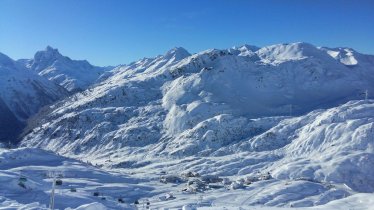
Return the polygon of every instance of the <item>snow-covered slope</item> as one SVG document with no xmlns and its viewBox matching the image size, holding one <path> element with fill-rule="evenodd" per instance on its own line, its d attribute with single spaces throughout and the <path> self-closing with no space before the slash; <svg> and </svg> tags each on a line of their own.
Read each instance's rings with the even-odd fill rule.
<svg viewBox="0 0 374 210">
<path fill-rule="evenodd" d="M 37 52 L 33 59 L 25 61 L 26 60 L 21 60 L 18 62 L 25 64 L 26 67 L 36 72 L 40 75 L 45 77 L 52 81 L 53 81 L 66 89 L 71 92 L 81 91 L 85 89 L 97 81 L 103 73 L 107 70 L 111 69 L 113 67 L 100 67 L 94 66 L 89 63 L 85 60 L 73 60 L 68 57 L 61 55 L 58 50 L 51 47 L 47 46 L 45 50 Z"/>
<path fill-rule="evenodd" d="M 373 210 L 373 194 L 359 193 L 343 198 L 323 205 L 329 199 L 335 199 L 343 193 L 334 186 L 325 187 L 321 184 L 301 180 L 295 181 L 283 181 L 275 180 L 259 181 L 246 188 L 231 190 L 223 188 L 196 193 L 187 193 L 180 190 L 182 186 L 175 184 L 162 184 L 158 180 L 146 175 L 142 178 L 134 178 L 131 174 L 107 172 L 91 165 L 77 160 L 62 157 L 53 153 L 33 148 L 20 148 L 11 150 L 0 149 L 0 209 L 13 210 L 21 209 L 32 210 L 49 209 L 53 177 L 56 177 L 56 181 L 61 181 L 61 185 L 55 185 L 54 209 L 79 210 L 96 209 L 94 210 L 119 209 L 133 210 L 145 208 L 147 206 L 151 209 L 181 209 L 183 205 L 185 209 L 197 209 L 243 209 L 274 210 L 289 210 L 293 209 L 300 210 L 320 209 L 327 210 L 345 210 L 349 209 L 366 210 Z M 319 199 L 322 205 L 310 208 L 299 208 L 300 204 L 293 203 L 291 208 L 268 207 L 259 205 L 263 200 L 268 201 L 271 207 L 280 201 L 294 200 L 309 194 L 315 195 L 304 200 Z M 166 200 L 161 198 L 172 194 L 174 198 Z M 247 206 L 252 202 L 256 206 Z M 139 205 L 133 204 L 138 199 Z M 280 195 L 279 188 L 283 189 Z"/>
<path fill-rule="evenodd" d="M 371 135 L 373 120 L 373 101 L 350 101 L 365 98 L 365 92 L 374 93 L 374 72 L 373 57 L 344 49 L 319 48 L 306 43 L 290 43 L 259 48 L 247 45 L 226 50 L 208 50 L 192 55 L 181 48 L 172 49 L 163 56 L 148 58 L 114 69 L 112 76 L 91 88 L 54 105 L 50 112 L 38 119 L 38 123 L 23 140 L 23 146 L 46 148 L 68 156 L 90 160 L 109 167 L 117 167 L 136 172 L 159 172 L 163 170 L 178 172 L 193 170 L 203 174 L 215 174 L 223 176 L 245 176 L 261 172 L 270 172 L 277 180 L 258 184 L 256 189 L 248 189 L 254 195 L 243 203 L 250 204 L 310 206 L 320 204 L 358 192 L 373 192 L 372 148 Z M 284 193 L 290 193 L 291 197 L 285 198 Z M 349 171 L 355 171 L 355 177 L 351 176 Z M 299 190 L 305 192 L 298 197 Z"/>
<path fill-rule="evenodd" d="M 52 153 L 38 149 L 22 148 L 11 150 L 4 150 L 0 149 L 0 209 L 49 209 L 51 191 L 54 176 L 58 180 L 62 181 L 61 185 L 55 185 L 55 209 L 86 209 L 90 206 L 94 209 L 135 209 L 128 205 L 141 197 L 152 195 L 153 188 L 139 184 L 139 179 L 128 178 L 128 175 L 109 173 L 98 169 L 88 164 L 72 159 L 65 158 Z M 118 198 L 122 198 L 127 204 L 117 202 Z M 96 196 L 92 195 L 96 192 L 101 194 Z M 132 192 L 131 195 L 127 192 Z"/>
<path fill-rule="evenodd" d="M 15 136 L 19 133 L 22 126 L 28 118 L 37 112 L 40 108 L 57 100 L 67 96 L 67 92 L 63 88 L 32 72 L 31 72 L 5 55 L 0 53 L 0 133 L 0 141 L 12 141 Z"/>
</svg>

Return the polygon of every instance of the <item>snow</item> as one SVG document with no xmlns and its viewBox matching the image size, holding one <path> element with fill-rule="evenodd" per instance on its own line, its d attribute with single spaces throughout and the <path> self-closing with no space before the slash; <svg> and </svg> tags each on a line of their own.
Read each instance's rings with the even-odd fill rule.
<svg viewBox="0 0 374 210">
<path fill-rule="evenodd" d="M 102 204 L 97 202 L 93 202 L 95 203 L 86 204 L 78 207 L 73 210 L 104 210 L 108 209 Z"/>
<path fill-rule="evenodd" d="M 247 125 L 251 120 L 277 116 L 304 114 L 317 108 L 332 107 L 349 100 L 363 98 L 362 93 L 367 89 L 372 92 L 374 79 L 369 70 L 372 69 L 367 60 L 363 60 L 361 66 L 354 71 L 338 62 L 324 50 L 305 43 L 294 43 L 270 46 L 259 49 L 254 53 L 262 59 L 255 62 L 249 58 L 253 55 L 244 56 L 231 53 L 233 49 L 227 50 L 208 50 L 190 56 L 184 49 L 178 48 L 172 49 L 163 56 L 143 60 L 113 69 L 113 76 L 85 91 L 77 94 L 55 105 L 54 109 L 46 118 L 45 124 L 41 123 L 28 138 L 32 141 L 25 140 L 25 145 L 39 146 L 71 155 L 85 151 L 97 151 L 109 153 L 113 149 L 122 149 L 134 152 L 133 147 L 142 147 L 159 148 L 165 154 L 179 154 L 179 151 L 185 151 L 184 155 L 194 153 L 197 146 L 205 153 L 209 150 L 213 152 L 223 145 L 238 141 L 267 129 L 260 126 Z M 70 134 L 58 134 L 58 130 L 72 130 Z M 238 49 L 254 49 L 256 48 L 245 46 Z M 158 141 L 163 138 L 167 144 Z M 60 139 L 73 139 L 66 142 Z M 272 118 L 269 123 L 273 120 L 277 122 L 277 118 Z M 56 138 L 50 138 L 52 133 Z M 49 130 L 44 133 L 46 126 Z M 91 145 L 96 145 L 94 149 Z"/>
<path fill-rule="evenodd" d="M 356 58 L 358 53 L 351 49 L 347 48 L 341 48 L 333 49 L 325 48 L 326 52 L 332 57 L 337 60 L 338 60 L 345 65 L 349 66 L 353 66 L 358 64 L 358 62 Z"/>
<path fill-rule="evenodd" d="M 276 207 L 250 206 L 252 207 L 240 206 L 241 207 L 228 205 L 209 207 L 203 207 L 197 209 L 201 210 L 211 210 L 215 209 L 220 210 L 245 210 L 249 209 L 258 210 L 306 210 L 310 209 L 331 210 L 344 210 L 348 209 L 363 210 L 370 210 L 374 209 L 373 196 L 372 194 L 359 193 L 355 195 L 345 198 L 339 200 L 333 201 L 327 204 L 319 206 L 305 208 L 295 207 L 284 207 L 280 208 Z"/>
<path fill-rule="evenodd" d="M 56 186 L 55 199 L 55 208 L 60 209 L 116 209 L 120 208 L 134 209 L 130 205 L 134 200 L 147 195 L 153 195 L 149 192 L 153 188 L 144 186 L 136 179 L 128 178 L 124 175 L 110 173 L 97 169 L 93 166 L 75 160 L 62 157 L 49 152 L 38 149 L 23 148 L 12 150 L 6 150 L 0 151 L 0 183 L 1 187 L 0 192 L 1 199 L 0 207 L 22 206 L 26 209 L 43 209 L 49 206 L 50 194 L 54 174 L 61 178 L 63 182 L 61 186 Z M 26 177 L 25 188 L 18 185 L 20 177 Z M 117 202 L 117 198 L 126 195 L 125 200 L 128 204 L 121 204 Z M 97 192 L 102 193 L 98 196 L 93 196 L 93 192 Z M 76 192 L 71 192 L 72 188 L 76 189 Z"/>
<path fill-rule="evenodd" d="M 28 61 L 25 66 L 29 69 L 36 72 L 40 75 L 56 83 L 63 87 L 70 92 L 74 92 L 84 90 L 99 80 L 101 76 L 103 76 L 105 71 L 112 69 L 112 67 L 100 67 L 94 66 L 89 63 L 85 60 L 73 60 L 68 57 L 61 55 L 58 50 L 51 47 L 47 46 L 45 50 L 39 51 L 35 54 L 34 58 Z"/>
<path fill-rule="evenodd" d="M 36 169 L 51 170 L 49 163 L 70 175 L 71 170 L 78 174 L 79 181 L 67 176 L 66 182 L 76 183 L 80 187 L 78 196 L 69 204 L 58 204 L 62 208 L 99 208 L 119 205 L 114 198 L 116 193 L 125 190 L 132 193 L 124 195 L 126 205 L 130 205 L 136 199 L 148 200 L 154 208 L 185 208 L 198 206 L 209 209 L 227 208 L 262 209 L 294 208 L 307 209 L 311 207 L 324 209 L 355 206 L 364 209 L 372 204 L 371 200 L 374 190 L 374 149 L 373 144 L 374 100 L 363 100 L 365 89 L 370 93 L 374 91 L 373 56 L 360 54 L 348 48 L 334 49 L 319 47 L 306 43 L 277 44 L 262 48 L 246 45 L 225 50 L 211 49 L 191 55 L 182 48 L 175 48 L 155 58 L 146 58 L 130 64 L 117 67 L 111 71 L 98 83 L 51 106 L 48 111 L 38 115 L 30 131 L 23 139 L 21 146 L 49 150 L 69 158 L 65 158 L 37 149 L 20 149 L 21 153 L 32 153 L 37 160 L 27 157 L 32 163 L 39 162 L 41 166 L 25 165 L 16 162 L 3 164 L 5 168 L 1 179 L 8 184 L 10 177 L 18 177 L 13 172 L 23 169 L 33 174 Z M 33 181 L 42 195 L 49 191 L 50 179 L 39 178 Z M 91 194 L 96 188 L 105 190 L 110 203 L 92 198 Z M 22 203 L 19 195 L 0 195 Z M 174 177 L 168 181 L 161 183 L 160 177 Z M 100 168 L 94 168 L 76 160 L 91 163 Z M 35 200 L 42 205 L 46 205 L 46 199 Z M 188 172 L 202 176 L 185 177 Z M 14 185 L 7 185 L 11 190 L 19 186 Z M 52 57 L 57 53 L 49 48 Z M 39 153 L 49 158 L 38 157 Z M 40 161 L 45 158 L 52 161 Z M 16 150 L 9 153 L 18 154 Z"/>
<path fill-rule="evenodd" d="M 343 210 L 348 209 L 368 210 L 373 209 L 374 194 L 370 193 L 356 193 L 350 196 L 346 194 L 342 197 L 332 197 L 340 194 L 339 190 L 331 186 L 327 188 L 318 183 L 305 180 L 280 180 L 272 179 L 254 182 L 237 189 L 224 188 L 210 189 L 203 192 L 191 193 L 181 191 L 185 183 L 170 183 L 164 184 L 153 178 L 151 173 L 143 173 L 142 178 L 136 178 L 133 174 L 113 171 L 109 172 L 79 161 L 59 156 L 51 152 L 33 148 L 20 148 L 10 150 L 0 149 L 0 209 L 48 209 L 51 188 L 54 175 L 58 175 L 63 182 L 61 186 L 57 186 L 55 194 L 55 209 L 77 210 L 85 209 L 89 210 L 116 209 L 137 209 L 133 202 L 139 200 L 138 208 L 142 209 L 148 201 L 151 209 L 240 209 L 276 210 L 294 209 L 298 210 L 319 209 Z M 285 206 L 275 203 L 281 201 L 298 199 L 299 197 L 300 202 L 291 202 Z M 18 185 L 20 177 L 26 177 L 25 188 Z M 312 203 L 307 199 L 312 199 L 316 197 L 324 203 Z M 334 199 L 330 202 L 324 201 L 328 196 Z M 124 203 L 117 202 L 117 198 L 122 198 Z M 312 207 L 302 207 L 310 204 L 317 205 Z M 92 192 L 99 192 L 99 196 L 94 196 Z M 266 200 L 267 206 L 259 205 Z M 70 192 L 73 187 L 77 192 Z M 326 190 L 331 192 L 327 194 Z"/>
<path fill-rule="evenodd" d="M 12 112 L 19 120 L 24 121 L 30 116 L 34 114 L 43 106 L 67 95 L 63 89 L 51 82 L 27 70 L 8 57 L 0 53 L 0 80 L 2 81 L 0 84 L 0 97 Z"/>
<path fill-rule="evenodd" d="M 21 132 L 27 119 L 36 113 L 44 106 L 58 100 L 66 97 L 67 93 L 64 89 L 42 77 L 28 70 L 5 55 L 0 53 L 0 134 L 0 142 L 15 142 L 17 137 Z"/>
<path fill-rule="evenodd" d="M 282 44 L 273 45 L 259 49 L 258 54 L 266 63 L 278 64 L 283 62 L 290 61 L 295 61 L 304 59 L 313 56 L 319 55 L 321 54 L 317 48 L 310 44 L 306 43 L 298 42 L 300 43 Z"/>
</svg>

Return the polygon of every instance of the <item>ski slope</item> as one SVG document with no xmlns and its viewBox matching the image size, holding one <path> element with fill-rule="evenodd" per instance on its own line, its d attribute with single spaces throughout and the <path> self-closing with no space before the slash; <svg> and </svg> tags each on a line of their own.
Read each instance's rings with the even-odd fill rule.
<svg viewBox="0 0 374 210">
<path fill-rule="evenodd" d="M 373 194 L 360 193 L 319 206 L 310 208 L 295 207 L 291 208 L 267 207 L 256 205 L 249 207 L 247 203 L 252 197 L 251 192 L 263 185 L 271 186 L 270 191 L 278 188 L 261 181 L 255 186 L 240 190 L 220 189 L 215 189 L 199 193 L 184 193 L 180 191 L 181 185 L 173 184 L 162 184 L 157 180 L 150 178 L 133 178 L 129 174 L 109 172 L 79 161 L 58 156 L 52 153 L 38 149 L 21 148 L 8 150 L 1 149 L 0 154 L 0 182 L 1 186 L 0 195 L 0 209 L 49 209 L 50 193 L 54 176 L 58 176 L 63 185 L 56 186 L 55 197 L 55 209 L 132 209 L 143 208 L 149 201 L 151 209 L 177 209 L 191 207 L 199 209 L 243 209 L 276 210 L 296 209 L 300 210 L 317 209 L 345 209 L 368 210 L 373 208 Z M 170 192 L 176 199 L 166 200 L 160 199 Z M 19 184 L 20 176 L 26 178 L 23 188 Z M 293 184 L 289 184 L 288 195 L 292 194 Z M 122 198 L 125 203 L 119 203 L 117 198 Z M 140 200 L 138 205 L 134 205 L 134 200 Z M 100 196 L 94 196 L 93 192 L 98 192 Z M 75 188 L 75 192 L 70 191 Z"/>
</svg>

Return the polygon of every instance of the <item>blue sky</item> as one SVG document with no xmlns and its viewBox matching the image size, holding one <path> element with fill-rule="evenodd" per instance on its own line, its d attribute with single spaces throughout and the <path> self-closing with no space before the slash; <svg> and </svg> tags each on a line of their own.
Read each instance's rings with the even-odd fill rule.
<svg viewBox="0 0 374 210">
<path fill-rule="evenodd" d="M 352 0 L 238 0 L 102 0 L 0 0 L 0 52 L 6 54 L 14 59 L 25 58 L 31 58 L 36 51 L 42 49 L 49 45 L 59 49 L 61 53 L 75 59 L 86 59 L 95 65 L 114 65 L 127 63 L 145 57 L 152 57 L 165 52 L 175 46 L 182 46 L 192 53 L 211 48 L 227 48 L 245 43 L 260 46 L 264 46 L 272 44 L 302 41 L 307 42 L 320 46 L 349 46 L 363 53 L 374 54 L 374 1 Z"/>
</svg>

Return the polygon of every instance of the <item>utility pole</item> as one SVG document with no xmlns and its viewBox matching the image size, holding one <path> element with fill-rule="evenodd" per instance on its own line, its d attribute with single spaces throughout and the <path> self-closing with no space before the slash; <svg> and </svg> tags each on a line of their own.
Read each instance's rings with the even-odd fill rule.
<svg viewBox="0 0 374 210">
<path fill-rule="evenodd" d="M 368 90 L 366 88 L 365 95 L 365 101 L 369 100 L 368 99 Z"/>
<path fill-rule="evenodd" d="M 53 210 L 54 210 L 54 204 L 55 200 L 54 202 L 55 190 L 56 180 L 56 176 L 54 173 L 53 178 L 53 180 L 51 193 L 50 198 L 50 209 Z"/>
</svg>

